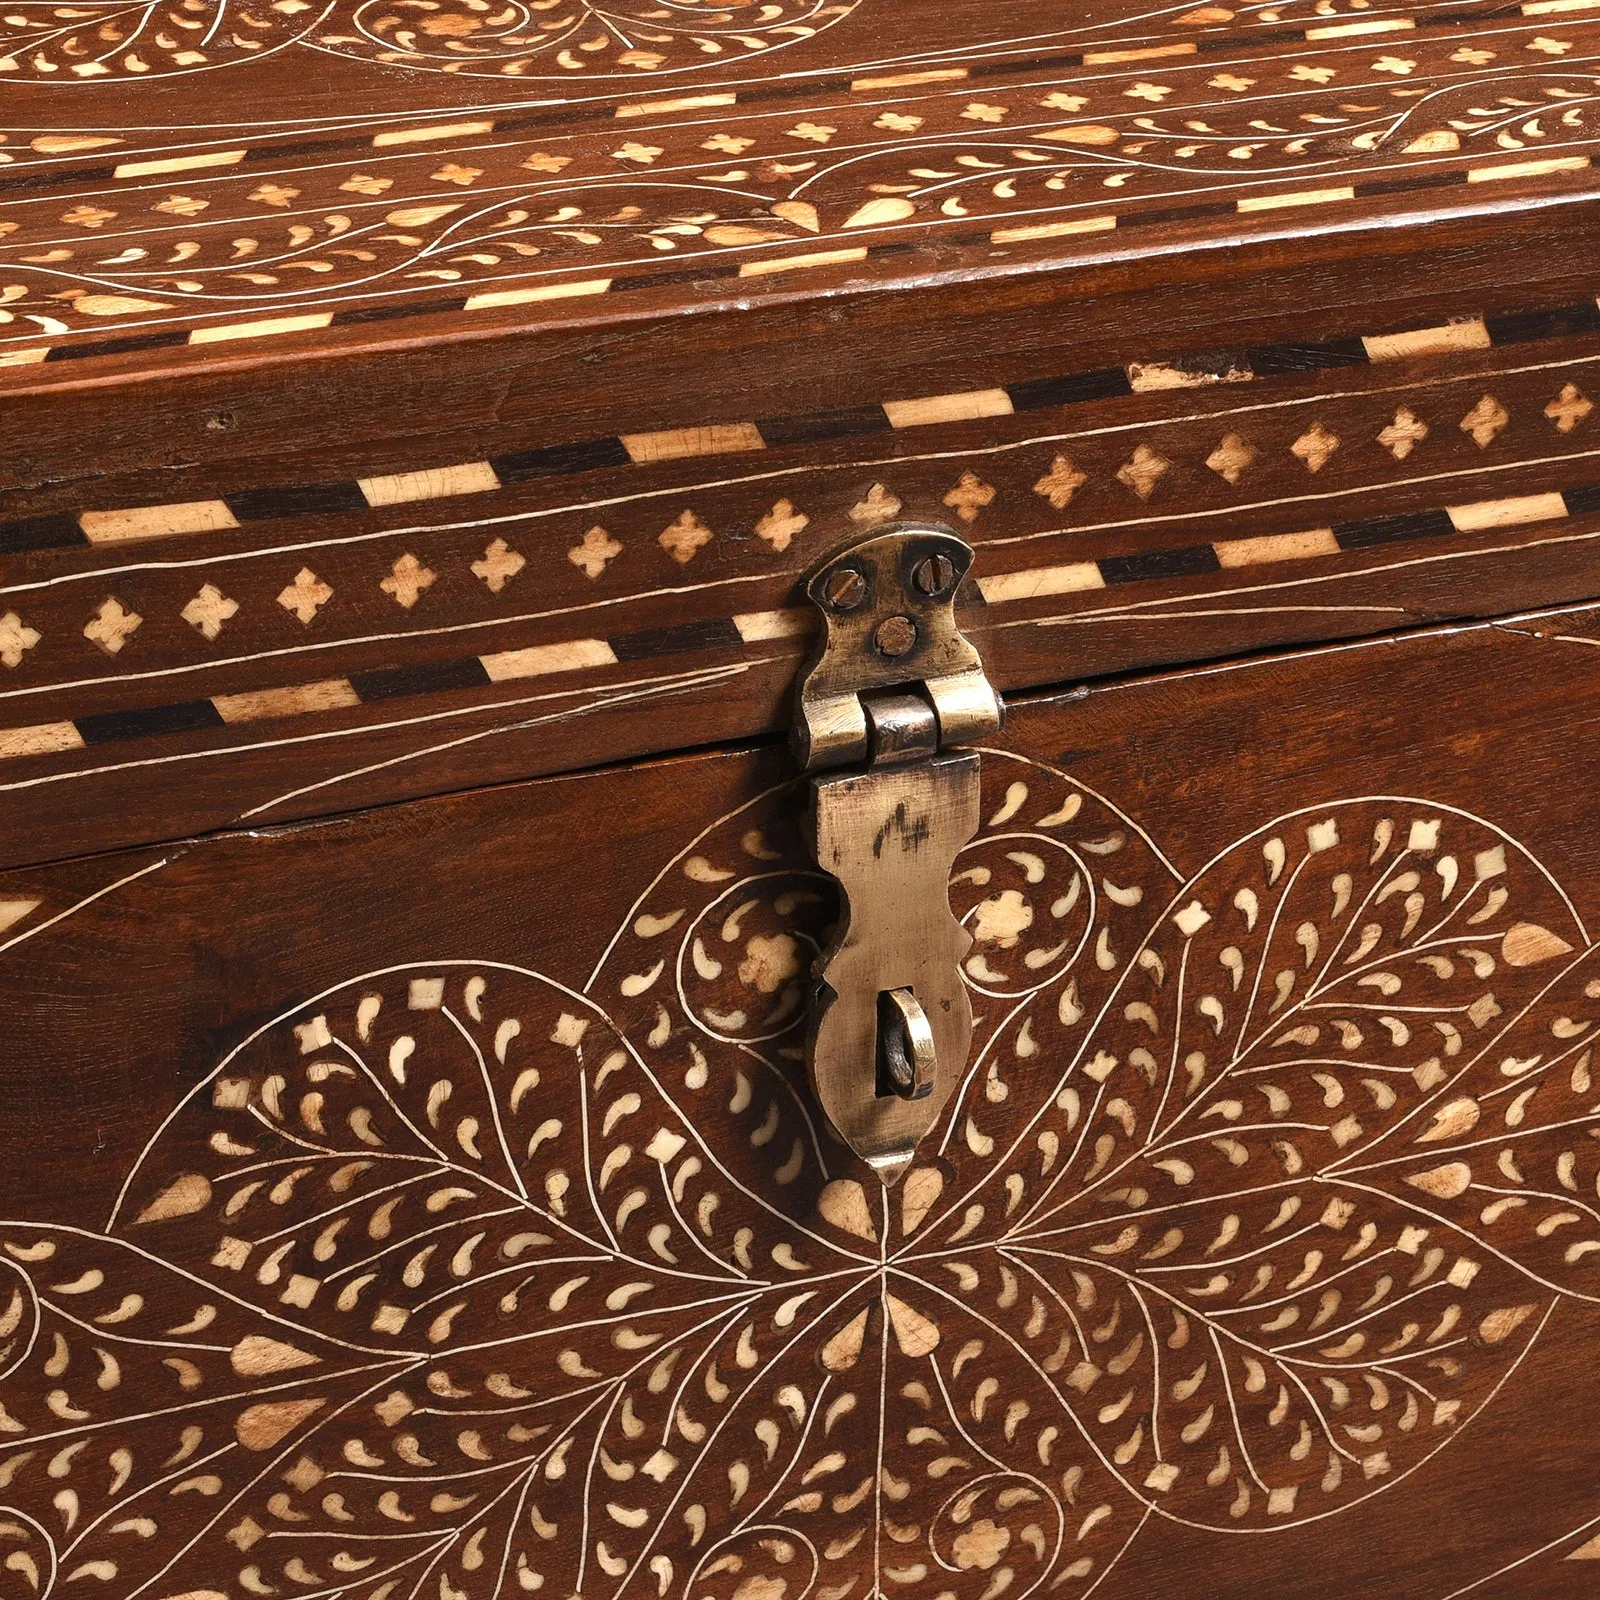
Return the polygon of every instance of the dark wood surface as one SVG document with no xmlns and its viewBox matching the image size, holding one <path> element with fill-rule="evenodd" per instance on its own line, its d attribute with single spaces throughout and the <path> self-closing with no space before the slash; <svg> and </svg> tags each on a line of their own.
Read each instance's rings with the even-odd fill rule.
<svg viewBox="0 0 1600 1600">
<path fill-rule="evenodd" d="M 974 928 L 980 1048 L 973 1077 L 889 1207 L 886 1278 L 878 1265 L 884 1204 L 810 1120 L 782 1013 L 799 964 L 830 914 L 798 852 L 792 775 L 779 751 L 710 753 L 10 873 L 3 880 L 7 1066 L 0 1082 L 0 1271 L 4 1593 L 513 1595 L 525 1570 L 555 1594 L 868 1595 L 983 1596 L 1007 1569 L 1014 1593 L 1120 1596 L 1573 1597 L 1592 1595 L 1597 1567 L 1595 996 L 1600 859 L 1593 822 L 1600 616 L 1578 609 L 1151 676 L 1018 703 L 985 769 L 985 828 L 961 862 L 954 900 Z"/>
<path fill-rule="evenodd" d="M 410 475 L 391 444 L 372 457 L 334 438 L 285 485 L 281 465 L 221 459 L 158 478 L 109 469 L 92 494 L 66 484 L 7 525 L 0 618 L 0 861 L 19 864 L 246 822 L 262 824 L 782 730 L 808 621 L 797 579 L 829 549 L 894 514 L 947 520 L 979 549 L 962 613 L 1000 687 L 1013 690 L 1323 638 L 1348 637 L 1595 596 L 1598 583 L 1600 311 L 1578 282 L 1564 279 L 1534 293 L 1514 283 L 1483 299 L 1436 296 L 1416 320 L 1273 316 L 1251 343 L 1172 349 L 1146 344 L 1133 323 L 1115 345 L 1062 353 L 1061 364 L 945 372 L 956 419 L 892 426 L 893 403 L 807 413 L 796 396 L 757 449 L 636 463 L 612 433 L 572 450 L 514 451 L 510 432 L 437 444 Z"/>
</svg>

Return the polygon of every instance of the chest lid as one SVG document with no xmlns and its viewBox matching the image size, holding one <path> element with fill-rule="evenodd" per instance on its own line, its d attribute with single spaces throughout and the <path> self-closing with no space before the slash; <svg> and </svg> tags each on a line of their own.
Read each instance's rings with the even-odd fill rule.
<svg viewBox="0 0 1600 1600">
<path fill-rule="evenodd" d="M 884 0 L 781 0 L 725 7 L 472 0 L 172 0 L 148 8 L 19 0 L 0 23 L 6 109 L 0 156 L 0 367 L 12 417 L 7 488 L 139 465 L 304 448 L 333 426 L 346 443 L 501 424 L 524 445 L 608 447 L 636 458 L 685 453 L 695 442 L 651 435 L 710 427 L 697 444 L 728 453 L 883 426 L 901 427 L 1179 381 L 1198 344 L 1235 347 L 1206 376 L 1250 371 L 1249 346 L 1342 341 L 1301 364 L 1326 365 L 1445 289 L 1465 304 L 1491 283 L 1520 301 L 1574 269 L 1590 213 L 1597 29 L 1592 0 L 1437 6 L 1401 0 L 1278 0 L 1268 5 L 1143 7 L 1107 0 L 1076 16 L 1054 7 L 887 6 Z M 250 404 L 249 425 L 225 439 L 45 426 L 91 388 L 120 421 L 163 412 L 176 380 Z"/>
</svg>

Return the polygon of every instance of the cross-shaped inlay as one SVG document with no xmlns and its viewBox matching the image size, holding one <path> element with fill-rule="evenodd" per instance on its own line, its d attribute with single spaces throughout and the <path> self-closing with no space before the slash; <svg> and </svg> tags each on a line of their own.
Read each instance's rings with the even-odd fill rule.
<svg viewBox="0 0 1600 1600">
<path fill-rule="evenodd" d="M 25 652 L 38 644 L 42 636 L 38 631 L 24 624 L 16 612 L 8 612 L 0 616 L 0 663 L 13 670 L 21 664 Z"/>
<path fill-rule="evenodd" d="M 297 617 L 303 625 L 310 625 L 323 605 L 333 598 L 334 590 L 307 567 L 302 567 L 291 584 L 285 587 L 277 597 L 278 603 Z"/>
<path fill-rule="evenodd" d="M 207 582 L 179 613 L 184 620 L 194 627 L 209 641 L 214 641 L 219 635 L 225 623 L 238 613 L 239 603 L 226 595 L 216 586 Z"/>
<path fill-rule="evenodd" d="M 1460 422 L 1461 429 L 1469 434 L 1480 448 L 1486 448 L 1498 435 L 1509 422 L 1509 414 L 1492 395 L 1485 394 Z"/>
<path fill-rule="evenodd" d="M 974 522 L 981 510 L 993 502 L 997 492 L 994 487 L 985 483 L 974 473 L 968 471 L 963 473 L 958 483 L 944 496 L 943 504 L 956 510 L 963 521 Z"/>
<path fill-rule="evenodd" d="M 390 576 L 380 581 L 380 587 L 402 607 L 409 610 L 415 605 L 421 593 L 435 582 L 436 574 L 424 565 L 412 553 L 406 552 L 394 562 Z"/>
<path fill-rule="evenodd" d="M 862 526 L 870 526 L 893 520 L 902 509 L 902 501 L 882 483 L 874 483 L 865 497 L 851 508 L 848 514 L 853 522 Z"/>
<path fill-rule="evenodd" d="M 1291 453 L 1303 461 L 1308 471 L 1315 473 L 1323 467 L 1339 447 L 1340 439 L 1318 421 L 1290 445 Z"/>
<path fill-rule="evenodd" d="M 1160 479 L 1170 467 L 1170 462 L 1146 445 L 1137 446 L 1132 457 L 1117 471 L 1116 477 L 1142 500 L 1148 500 Z"/>
<path fill-rule="evenodd" d="M 1556 398 L 1544 408 L 1544 415 L 1553 422 L 1562 433 L 1569 433 L 1593 411 L 1592 402 L 1573 384 L 1567 383 Z"/>
<path fill-rule="evenodd" d="M 525 558 L 500 538 L 496 538 L 487 546 L 481 559 L 471 564 L 471 570 L 487 587 L 491 593 L 499 594 L 508 582 L 518 574 L 526 564 Z"/>
<path fill-rule="evenodd" d="M 1378 442 L 1391 453 L 1397 461 L 1405 460 L 1416 445 L 1429 435 L 1429 427 L 1407 408 L 1402 406 L 1396 410 L 1393 421 L 1376 436 Z"/>
<path fill-rule="evenodd" d="M 768 513 L 757 522 L 754 532 L 777 552 L 786 551 L 794 536 L 804 530 L 811 520 L 805 514 L 797 512 L 789 500 L 783 499 L 776 502 Z"/>
<path fill-rule="evenodd" d="M 112 655 L 119 653 L 127 640 L 141 624 L 143 619 L 138 613 L 126 609 L 116 597 L 107 597 L 83 631 L 83 635 Z"/>
<path fill-rule="evenodd" d="M 1258 450 L 1239 434 L 1229 432 L 1218 444 L 1205 461 L 1208 468 L 1222 477 L 1231 485 L 1237 485 L 1241 478 L 1258 456 Z"/>
<path fill-rule="evenodd" d="M 712 537 L 712 531 L 692 511 L 684 510 L 678 519 L 659 535 L 659 544 L 680 564 L 687 564 Z"/>
<path fill-rule="evenodd" d="M 1088 481 L 1086 474 L 1078 470 L 1066 454 L 1057 454 L 1054 458 L 1050 471 L 1034 483 L 1034 492 L 1047 499 L 1053 508 L 1058 511 L 1066 509 L 1078 489 Z"/>
<path fill-rule="evenodd" d="M 611 561 L 621 554 L 623 547 L 621 543 L 613 539 L 603 527 L 596 525 L 587 530 L 582 541 L 568 551 L 568 559 L 582 570 L 589 579 L 597 580 Z"/>
</svg>

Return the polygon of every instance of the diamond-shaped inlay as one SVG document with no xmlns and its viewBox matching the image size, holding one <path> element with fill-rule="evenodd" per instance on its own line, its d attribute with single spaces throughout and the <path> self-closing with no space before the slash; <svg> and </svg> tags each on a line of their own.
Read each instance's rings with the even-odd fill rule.
<svg viewBox="0 0 1600 1600">
<path fill-rule="evenodd" d="M 692 511 L 686 510 L 657 537 L 661 547 L 680 564 L 687 564 L 712 537 L 712 531 Z"/>
<path fill-rule="evenodd" d="M 882 483 L 874 483 L 864 498 L 851 508 L 848 514 L 852 521 L 862 526 L 870 526 L 893 520 L 902 509 L 902 501 Z"/>
<path fill-rule="evenodd" d="M 470 569 L 487 587 L 491 593 L 499 594 L 508 582 L 518 574 L 526 564 L 525 558 L 502 538 L 495 538 L 486 548 L 482 559 L 472 563 Z"/>
<path fill-rule="evenodd" d="M 402 607 L 409 610 L 415 605 L 422 592 L 436 581 L 436 574 L 408 551 L 393 563 L 390 576 L 380 581 L 380 587 Z"/>
<path fill-rule="evenodd" d="M 311 625 L 319 610 L 333 597 L 334 589 L 324 582 L 308 567 L 302 567 L 291 584 L 285 587 L 277 597 L 278 603 L 297 617 L 302 624 Z"/>
<path fill-rule="evenodd" d="M 195 628 L 209 641 L 214 641 L 220 634 L 224 626 L 239 610 L 238 602 L 224 595 L 217 585 L 206 583 L 179 613 L 185 621 Z"/>
<path fill-rule="evenodd" d="M 1571 432 L 1593 411 L 1593 404 L 1573 383 L 1567 383 L 1556 398 L 1544 408 L 1544 413 L 1564 435 Z"/>
<path fill-rule="evenodd" d="M 1470 435 L 1479 448 L 1486 448 L 1506 426 L 1509 420 L 1509 414 L 1492 395 L 1485 394 L 1460 422 L 1461 429 Z"/>
<path fill-rule="evenodd" d="M 582 541 L 568 551 L 568 559 L 592 580 L 597 580 L 611 561 L 622 553 L 623 545 L 611 537 L 603 527 L 596 525 L 588 529 Z"/>
<path fill-rule="evenodd" d="M 1117 471 L 1116 478 L 1142 500 L 1148 500 L 1161 478 L 1172 464 L 1148 446 L 1141 444 L 1135 450 L 1133 456 Z"/>
<path fill-rule="evenodd" d="M 1390 452 L 1397 461 L 1406 459 L 1418 443 L 1427 438 L 1430 431 L 1426 423 L 1417 418 L 1412 411 L 1402 406 L 1396 410 L 1393 421 L 1376 436 L 1377 442 Z"/>
<path fill-rule="evenodd" d="M 1290 446 L 1291 452 L 1304 463 L 1309 472 L 1319 472 L 1339 447 L 1341 441 L 1318 420 Z"/>
<path fill-rule="evenodd" d="M 12 670 L 20 665 L 26 651 L 40 643 L 41 635 L 37 630 L 24 624 L 16 612 L 8 612 L 0 616 L 0 662 Z"/>
<path fill-rule="evenodd" d="M 1206 466 L 1222 477 L 1231 485 L 1237 485 L 1244 474 L 1257 458 L 1259 453 L 1255 447 L 1238 434 L 1229 432 L 1206 459 Z"/>
<path fill-rule="evenodd" d="M 1050 471 L 1034 483 L 1034 492 L 1047 499 L 1053 508 L 1058 511 L 1066 509 L 1071 502 L 1077 490 L 1087 482 L 1087 475 L 1077 469 L 1069 457 L 1064 454 L 1057 454 L 1054 458 Z"/>
<path fill-rule="evenodd" d="M 809 525 L 809 517 L 797 511 L 790 500 L 782 499 L 775 503 L 769 512 L 756 523 L 754 532 L 774 550 L 780 552 L 786 551 L 794 537 Z"/>
<path fill-rule="evenodd" d="M 963 473 L 961 479 L 943 498 L 943 504 L 957 511 L 962 520 L 970 523 L 975 520 L 981 511 L 993 502 L 997 492 L 994 487 L 985 483 L 974 473 L 968 471 Z"/>
<path fill-rule="evenodd" d="M 83 631 L 85 636 L 110 654 L 116 655 L 144 620 L 137 612 L 126 609 L 116 597 L 107 597 Z"/>
</svg>

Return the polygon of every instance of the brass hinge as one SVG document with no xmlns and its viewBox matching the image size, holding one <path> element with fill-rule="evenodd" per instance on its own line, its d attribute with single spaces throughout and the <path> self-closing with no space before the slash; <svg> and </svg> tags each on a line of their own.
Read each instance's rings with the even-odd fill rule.
<svg viewBox="0 0 1600 1600">
<path fill-rule="evenodd" d="M 960 1079 L 970 1049 L 973 1016 L 960 968 L 972 939 L 950 910 L 948 882 L 957 856 L 979 824 L 979 754 L 960 746 L 998 731 L 1004 713 L 976 650 L 955 623 L 954 600 L 974 553 L 957 535 L 936 525 L 896 524 L 835 554 L 808 579 L 807 592 L 826 619 L 821 644 L 799 683 L 792 745 L 803 768 L 823 774 L 811 780 L 812 843 L 819 865 L 840 883 L 842 905 L 835 937 L 816 965 L 807 1062 L 815 1094 L 838 1134 L 889 1183 L 899 1177 Z"/>
</svg>

